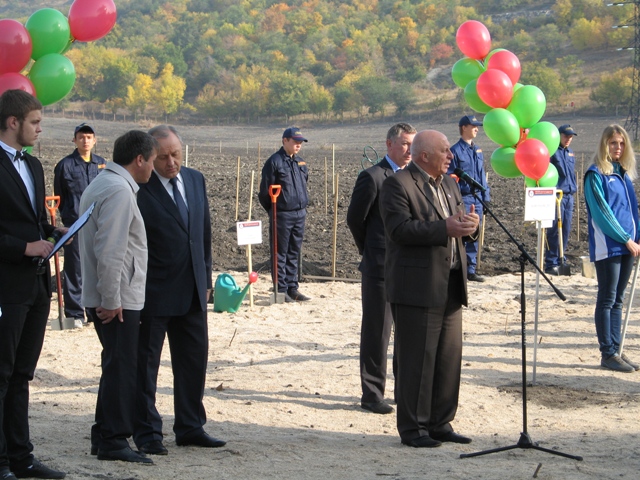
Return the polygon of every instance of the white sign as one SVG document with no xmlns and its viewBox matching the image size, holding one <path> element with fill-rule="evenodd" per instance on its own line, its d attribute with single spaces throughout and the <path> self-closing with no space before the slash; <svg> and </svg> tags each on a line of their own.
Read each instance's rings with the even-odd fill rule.
<svg viewBox="0 0 640 480">
<path fill-rule="evenodd" d="M 538 221 L 543 222 L 543 227 L 551 226 L 556 217 L 556 188 L 540 187 L 535 188 L 527 188 L 525 192 L 525 216 L 524 221 Z"/>
<path fill-rule="evenodd" d="M 237 235 L 238 245 L 262 244 L 262 221 L 247 221 L 245 222 L 237 222 Z"/>
</svg>

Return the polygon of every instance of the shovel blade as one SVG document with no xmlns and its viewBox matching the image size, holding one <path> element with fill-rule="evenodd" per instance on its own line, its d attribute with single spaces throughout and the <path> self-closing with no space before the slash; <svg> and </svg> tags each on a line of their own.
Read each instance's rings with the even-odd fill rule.
<svg viewBox="0 0 640 480">
<path fill-rule="evenodd" d="M 560 264 L 558 267 L 558 275 L 561 276 L 571 276 L 570 265 L 564 264 Z"/>
<path fill-rule="evenodd" d="M 270 296 L 270 304 L 280 304 L 285 303 L 285 294 L 282 292 L 272 292 Z"/>
</svg>

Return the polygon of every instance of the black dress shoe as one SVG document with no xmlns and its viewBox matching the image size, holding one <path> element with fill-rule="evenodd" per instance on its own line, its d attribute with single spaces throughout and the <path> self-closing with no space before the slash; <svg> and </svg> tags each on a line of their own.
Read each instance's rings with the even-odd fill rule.
<svg viewBox="0 0 640 480">
<path fill-rule="evenodd" d="M 428 435 L 424 435 L 415 439 L 406 441 L 402 440 L 402 444 L 417 448 L 432 448 L 441 446 L 442 442 L 432 438 Z"/>
<path fill-rule="evenodd" d="M 13 472 L 16 478 L 28 478 L 51 479 L 65 479 L 66 473 L 54 470 L 41 463 L 36 459 L 34 459 L 31 465 L 22 469 L 14 469 Z M 8 477 L 4 477 L 3 480 L 7 478 L 13 478 L 10 476 Z"/>
<path fill-rule="evenodd" d="M 216 438 L 209 435 L 205 432 L 201 434 L 193 437 L 188 437 L 180 440 L 176 439 L 177 446 L 196 446 L 208 448 L 218 448 L 224 446 L 227 442 Z"/>
<path fill-rule="evenodd" d="M 438 433 L 430 434 L 432 438 L 442 442 L 449 442 L 461 444 L 468 444 L 472 442 L 471 438 L 461 435 L 451 431 L 452 432 Z"/>
<path fill-rule="evenodd" d="M 394 408 L 382 401 L 379 402 L 362 402 L 361 407 L 366 410 L 370 411 L 377 414 L 389 414 L 394 412 Z"/>
<path fill-rule="evenodd" d="M 467 279 L 468 281 L 483 282 L 485 281 L 485 278 L 481 275 L 474 273 L 470 273 L 467 275 Z"/>
<path fill-rule="evenodd" d="M 545 274 L 556 275 L 558 275 L 559 277 L 560 273 L 559 266 L 551 266 L 553 267 L 548 267 L 544 269 Z"/>
<path fill-rule="evenodd" d="M 153 461 L 149 458 L 147 458 L 144 454 L 133 451 L 130 447 L 125 447 L 125 448 L 118 450 L 109 451 L 99 450 L 97 456 L 98 460 L 117 461 L 121 461 L 134 463 L 149 464 L 153 464 Z"/>
<path fill-rule="evenodd" d="M 17 478 L 10 470 L 8 467 L 0 467 L 0 480 L 13 480 Z"/>
<path fill-rule="evenodd" d="M 301 293 L 296 289 L 289 289 L 287 293 L 289 297 L 290 297 L 295 301 L 307 301 L 311 300 L 311 298 Z"/>
<path fill-rule="evenodd" d="M 160 440 L 152 440 L 141 445 L 138 450 L 144 454 L 153 455 L 168 455 L 168 451 Z"/>
</svg>

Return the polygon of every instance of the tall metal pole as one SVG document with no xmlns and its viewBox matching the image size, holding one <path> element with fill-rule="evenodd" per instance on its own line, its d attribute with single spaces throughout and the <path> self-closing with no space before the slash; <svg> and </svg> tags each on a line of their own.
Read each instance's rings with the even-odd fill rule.
<svg viewBox="0 0 640 480">
<path fill-rule="evenodd" d="M 633 21 L 634 31 L 634 42 L 633 46 L 634 52 L 634 56 L 632 78 L 632 90 L 628 116 L 624 126 L 627 131 L 634 141 L 638 141 L 638 136 L 640 128 L 640 40 L 640 7 L 639 9 L 640 0 L 634 0 L 634 16 Z"/>
</svg>

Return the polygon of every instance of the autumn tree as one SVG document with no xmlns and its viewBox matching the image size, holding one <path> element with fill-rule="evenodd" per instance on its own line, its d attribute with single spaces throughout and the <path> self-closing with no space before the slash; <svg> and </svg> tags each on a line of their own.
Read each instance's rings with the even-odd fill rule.
<svg viewBox="0 0 640 480">
<path fill-rule="evenodd" d="M 139 113 L 144 114 L 148 105 L 151 103 L 154 95 L 153 80 L 150 76 L 143 74 L 138 74 L 133 84 L 127 87 L 127 95 L 125 101 L 126 106 L 134 115 L 136 119 Z"/>
<path fill-rule="evenodd" d="M 610 74 L 606 74 L 602 75 L 599 85 L 590 93 L 589 98 L 601 106 L 610 111 L 621 105 L 628 105 L 631 100 L 632 81 L 633 67 L 629 67 L 615 71 Z"/>
<path fill-rule="evenodd" d="M 184 94 L 186 87 L 186 83 L 184 79 L 173 74 L 173 64 L 167 63 L 156 82 L 155 95 L 155 100 L 160 110 L 165 116 L 173 114 L 177 112 L 183 103 Z"/>
</svg>

